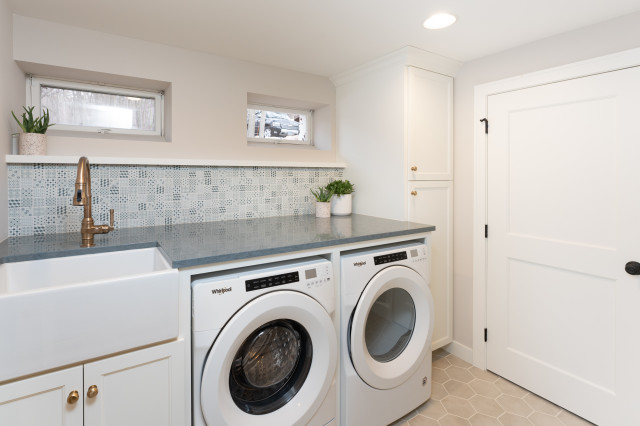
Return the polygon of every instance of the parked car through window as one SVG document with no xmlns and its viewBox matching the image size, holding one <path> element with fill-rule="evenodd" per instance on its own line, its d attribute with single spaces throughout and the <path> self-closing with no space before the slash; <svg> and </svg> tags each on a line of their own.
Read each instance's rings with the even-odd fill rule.
<svg viewBox="0 0 640 426">
<path fill-rule="evenodd" d="M 247 109 L 247 136 L 249 140 L 261 142 L 296 143 L 311 144 L 308 135 L 310 125 L 311 111 L 275 110 L 270 110 L 258 109 L 258 106 L 249 106 Z"/>
</svg>

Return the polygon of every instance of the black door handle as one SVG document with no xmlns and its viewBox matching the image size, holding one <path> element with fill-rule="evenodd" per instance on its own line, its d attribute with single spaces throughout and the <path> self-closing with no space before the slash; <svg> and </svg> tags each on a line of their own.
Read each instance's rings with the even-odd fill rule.
<svg viewBox="0 0 640 426">
<path fill-rule="evenodd" d="M 633 275 L 640 275 L 640 263 L 633 261 L 629 261 L 625 266 L 625 270 L 628 274 Z"/>
</svg>

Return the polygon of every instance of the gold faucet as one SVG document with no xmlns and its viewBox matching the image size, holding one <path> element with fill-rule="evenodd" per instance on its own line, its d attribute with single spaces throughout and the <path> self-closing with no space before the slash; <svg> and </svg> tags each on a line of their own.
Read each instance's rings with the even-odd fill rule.
<svg viewBox="0 0 640 426">
<path fill-rule="evenodd" d="M 91 207 L 92 203 L 91 198 L 91 182 L 88 158 L 83 156 L 79 159 L 77 171 L 77 175 L 73 200 L 73 205 L 78 206 L 84 206 L 84 216 L 81 227 L 81 237 L 82 235 L 81 247 L 91 247 L 95 245 L 94 240 L 94 234 L 103 234 L 114 230 L 114 209 L 110 209 L 110 225 L 95 225 L 92 216 Z"/>
</svg>

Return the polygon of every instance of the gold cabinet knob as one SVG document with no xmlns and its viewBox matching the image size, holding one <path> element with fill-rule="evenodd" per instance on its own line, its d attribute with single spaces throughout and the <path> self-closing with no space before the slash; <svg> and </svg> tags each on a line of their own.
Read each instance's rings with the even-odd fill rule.
<svg viewBox="0 0 640 426">
<path fill-rule="evenodd" d="M 88 388 L 87 395 L 88 398 L 93 398 L 97 396 L 98 394 L 98 387 L 95 385 L 93 385 Z"/>
<path fill-rule="evenodd" d="M 79 399 L 79 392 L 76 390 L 73 391 L 69 393 L 67 400 L 68 404 L 75 404 Z"/>
<path fill-rule="evenodd" d="M 411 168 L 411 172 L 412 171 L 414 172 L 418 170 L 417 166 L 412 166 Z"/>
<path fill-rule="evenodd" d="M 411 191 L 411 195 L 413 196 L 417 196 L 418 195 L 417 191 L 413 190 L 415 191 Z"/>
</svg>

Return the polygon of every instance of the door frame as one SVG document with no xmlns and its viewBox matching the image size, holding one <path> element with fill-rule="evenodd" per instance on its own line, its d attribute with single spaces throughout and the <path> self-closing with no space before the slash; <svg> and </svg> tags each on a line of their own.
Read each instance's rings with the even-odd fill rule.
<svg viewBox="0 0 640 426">
<path fill-rule="evenodd" d="M 474 91 L 474 192 L 473 217 L 473 365 L 486 370 L 486 344 L 484 340 L 484 332 L 486 325 L 488 245 L 485 235 L 488 208 L 487 199 L 488 194 L 487 167 L 487 145 L 488 137 L 485 133 L 485 126 L 480 120 L 488 116 L 488 96 L 579 78 L 640 66 L 640 47 L 618 53 L 612 54 L 528 74 L 475 86 Z M 491 131 L 491 122 L 488 129 Z"/>
</svg>

